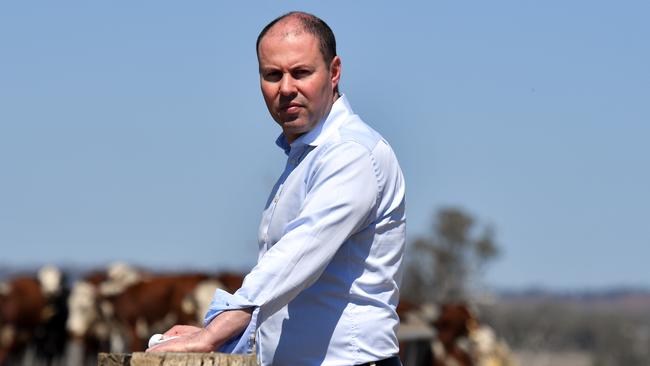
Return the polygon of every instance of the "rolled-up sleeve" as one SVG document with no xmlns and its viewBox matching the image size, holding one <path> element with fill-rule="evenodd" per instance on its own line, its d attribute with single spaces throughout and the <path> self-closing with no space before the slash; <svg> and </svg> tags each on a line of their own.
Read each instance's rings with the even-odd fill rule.
<svg viewBox="0 0 650 366">
<path fill-rule="evenodd" d="M 224 311 L 231 310 L 255 307 L 255 305 L 246 299 L 236 295 L 231 294 L 221 289 L 217 289 L 209 306 L 208 311 L 204 318 L 204 325 L 206 326 L 217 316 Z M 252 352 L 254 348 L 254 337 L 257 324 L 257 319 L 260 308 L 256 308 L 252 314 L 250 322 L 242 333 L 226 341 L 223 345 L 219 347 L 218 351 L 224 353 L 248 354 Z"/>
</svg>

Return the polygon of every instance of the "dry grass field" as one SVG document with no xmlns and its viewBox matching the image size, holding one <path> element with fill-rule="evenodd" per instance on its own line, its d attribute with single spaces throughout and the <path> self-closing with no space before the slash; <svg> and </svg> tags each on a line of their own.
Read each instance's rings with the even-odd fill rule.
<svg viewBox="0 0 650 366">
<path fill-rule="evenodd" d="M 582 352 L 541 352 L 520 350 L 514 352 L 517 365 L 522 366 L 592 366 L 593 362 L 591 357 L 588 353 Z"/>
</svg>

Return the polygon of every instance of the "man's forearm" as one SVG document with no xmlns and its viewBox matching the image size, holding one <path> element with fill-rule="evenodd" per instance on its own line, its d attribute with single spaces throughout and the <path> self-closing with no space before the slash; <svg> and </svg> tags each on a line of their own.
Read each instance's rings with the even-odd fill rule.
<svg viewBox="0 0 650 366">
<path fill-rule="evenodd" d="M 245 309 L 224 311 L 215 317 L 205 328 L 209 335 L 211 342 L 218 347 L 224 343 L 229 339 L 241 333 L 248 325 L 251 319 L 253 308 L 249 308 Z"/>
<path fill-rule="evenodd" d="M 253 308 L 248 309 L 224 311 L 217 316 L 204 328 L 187 329 L 192 327 L 184 326 L 180 330 L 177 325 L 165 334 L 168 336 L 178 336 L 147 349 L 147 352 L 211 352 L 216 350 L 227 341 L 231 338 L 241 333 L 250 322 Z"/>
</svg>

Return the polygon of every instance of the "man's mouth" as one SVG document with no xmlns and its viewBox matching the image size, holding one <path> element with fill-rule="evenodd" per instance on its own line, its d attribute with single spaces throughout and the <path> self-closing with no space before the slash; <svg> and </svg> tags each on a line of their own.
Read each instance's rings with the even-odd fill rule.
<svg viewBox="0 0 650 366">
<path fill-rule="evenodd" d="M 291 103 L 286 105 L 280 106 L 280 110 L 281 112 L 291 114 L 298 113 L 299 111 L 302 107 L 300 104 L 296 103 Z"/>
</svg>

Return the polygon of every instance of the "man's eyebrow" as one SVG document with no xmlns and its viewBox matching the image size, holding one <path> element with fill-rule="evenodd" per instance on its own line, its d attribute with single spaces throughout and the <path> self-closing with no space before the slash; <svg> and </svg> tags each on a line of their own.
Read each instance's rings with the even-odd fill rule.
<svg viewBox="0 0 650 366">
<path fill-rule="evenodd" d="M 299 63 L 294 65 L 293 66 L 292 64 L 291 69 L 303 68 L 310 69 L 314 67 L 306 63 Z"/>
<path fill-rule="evenodd" d="M 308 64 L 299 63 L 289 67 L 289 70 L 302 69 L 306 69 L 310 70 L 314 69 L 314 67 Z M 276 71 L 281 69 L 277 67 L 270 65 L 263 65 L 259 66 L 259 72 L 266 71 Z"/>
<path fill-rule="evenodd" d="M 274 66 L 259 66 L 259 70 L 260 72 L 265 71 L 273 71 L 278 70 L 280 69 Z"/>
</svg>

